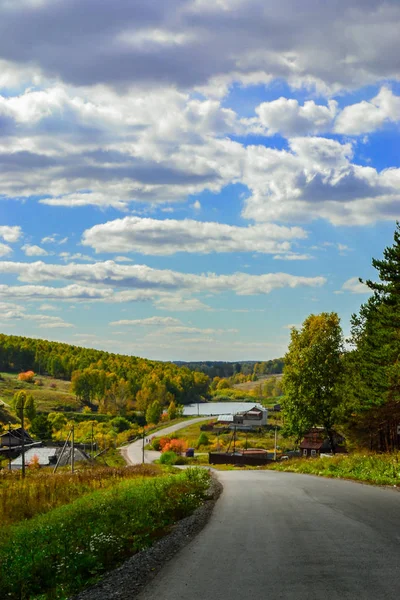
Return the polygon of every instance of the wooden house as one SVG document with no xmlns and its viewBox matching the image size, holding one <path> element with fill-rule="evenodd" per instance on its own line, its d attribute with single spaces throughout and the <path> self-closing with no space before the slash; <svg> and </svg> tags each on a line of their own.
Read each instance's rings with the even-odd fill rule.
<svg viewBox="0 0 400 600">
<path fill-rule="evenodd" d="M 300 455 L 305 458 L 316 457 L 323 453 L 332 453 L 330 442 L 323 428 L 313 428 L 306 433 L 299 447 L 300 449 Z M 346 452 L 344 445 L 344 438 L 335 432 L 334 433 L 334 447 L 335 453 L 341 453 Z"/>
</svg>

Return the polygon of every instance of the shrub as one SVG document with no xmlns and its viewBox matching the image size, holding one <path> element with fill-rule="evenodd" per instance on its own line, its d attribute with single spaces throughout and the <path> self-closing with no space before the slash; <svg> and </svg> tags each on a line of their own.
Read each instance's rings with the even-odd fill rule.
<svg viewBox="0 0 400 600">
<path fill-rule="evenodd" d="M 131 424 L 127 419 L 123 417 L 117 416 L 111 420 L 111 424 L 113 429 L 119 433 L 129 430 L 131 426 Z"/>
<path fill-rule="evenodd" d="M 21 381 L 29 383 L 31 383 L 34 381 L 34 377 L 35 375 L 33 371 L 25 371 L 27 372 L 23 372 L 18 375 L 18 380 Z"/>
<path fill-rule="evenodd" d="M 175 465 L 185 465 L 190 463 L 188 462 L 190 462 L 188 458 L 184 456 L 178 456 L 175 462 Z"/>
<path fill-rule="evenodd" d="M 35 382 L 35 386 L 41 387 L 43 386 L 43 382 L 42 379 L 37 379 Z"/>
<path fill-rule="evenodd" d="M 176 439 L 171 439 L 169 443 L 166 444 L 163 448 L 163 452 L 174 451 L 176 454 L 180 454 L 186 451 L 187 447 L 187 445 L 186 440 L 174 438 Z"/>
<path fill-rule="evenodd" d="M 151 443 L 152 446 L 154 450 L 159 451 L 160 451 L 161 447 L 160 442 L 160 438 L 154 438 Z"/>
<path fill-rule="evenodd" d="M 55 384 L 54 382 L 50 384 L 50 388 L 53 389 L 57 389 L 57 387 L 56 382 Z"/>
<path fill-rule="evenodd" d="M 209 439 L 206 433 L 202 432 L 199 437 L 197 443 L 197 448 L 199 448 L 201 446 L 206 446 L 210 444 Z"/>
<path fill-rule="evenodd" d="M 169 465 L 174 465 L 176 462 L 177 458 L 178 458 L 176 453 L 172 451 L 166 451 L 168 452 L 163 453 L 160 458 L 160 464 Z"/>
</svg>

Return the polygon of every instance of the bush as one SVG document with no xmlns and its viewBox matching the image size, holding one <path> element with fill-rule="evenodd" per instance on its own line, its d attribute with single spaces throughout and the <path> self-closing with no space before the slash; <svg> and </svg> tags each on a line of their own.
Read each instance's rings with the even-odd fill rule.
<svg viewBox="0 0 400 600">
<path fill-rule="evenodd" d="M 154 438 L 151 443 L 153 449 L 157 451 L 161 451 L 160 438 Z"/>
<path fill-rule="evenodd" d="M 33 371 L 26 371 L 28 372 L 23 372 L 18 375 L 18 380 L 21 381 L 29 383 L 31 383 L 34 381 L 34 377 L 35 375 Z"/>
<path fill-rule="evenodd" d="M 175 462 L 175 465 L 186 465 L 190 462 L 188 458 L 184 456 L 178 456 Z"/>
<path fill-rule="evenodd" d="M 42 379 L 37 379 L 35 382 L 35 386 L 40 387 L 42 387 L 44 385 Z"/>
<path fill-rule="evenodd" d="M 209 439 L 206 433 L 202 432 L 199 437 L 197 443 L 197 448 L 199 448 L 201 446 L 208 446 L 210 442 L 209 443 Z"/>
<path fill-rule="evenodd" d="M 176 462 L 177 458 L 178 458 L 176 453 L 172 451 L 168 451 L 164 453 L 163 453 L 160 458 L 160 464 L 167 465 L 174 465 Z"/>
<path fill-rule="evenodd" d="M 176 454 L 180 454 L 186 451 L 187 447 L 187 445 L 186 440 L 174 438 L 176 439 L 171 439 L 170 442 L 165 445 L 164 446 L 162 451 L 165 452 L 172 451 L 176 453 Z"/>
<path fill-rule="evenodd" d="M 117 416 L 111 420 L 111 425 L 114 430 L 119 433 L 129 430 L 131 428 L 131 424 L 127 419 L 123 417 Z"/>
</svg>

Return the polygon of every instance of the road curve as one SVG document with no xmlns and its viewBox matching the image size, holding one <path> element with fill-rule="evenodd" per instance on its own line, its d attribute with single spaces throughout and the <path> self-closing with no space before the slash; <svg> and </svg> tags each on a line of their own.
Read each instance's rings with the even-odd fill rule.
<svg viewBox="0 0 400 600">
<path fill-rule="evenodd" d="M 167 564 L 139 596 L 140 600 L 246 600 L 274 600 L 278 599 L 293 600 L 373 600 L 398 599 L 400 592 L 400 494 L 394 491 L 340 480 L 333 480 L 302 475 L 269 471 L 228 471 L 217 473 L 225 488 L 209 522 L 202 532 Z"/>
<path fill-rule="evenodd" d="M 127 463 L 132 465 L 142 463 L 142 440 L 140 439 L 120 450 Z M 188 419 L 180 423 L 175 424 L 158 431 L 153 434 L 149 434 L 149 437 L 161 437 L 175 432 L 192 424 L 202 421 L 210 420 L 213 417 L 206 416 Z M 144 463 L 150 463 L 160 456 L 160 453 L 152 451 L 145 451 Z"/>
</svg>

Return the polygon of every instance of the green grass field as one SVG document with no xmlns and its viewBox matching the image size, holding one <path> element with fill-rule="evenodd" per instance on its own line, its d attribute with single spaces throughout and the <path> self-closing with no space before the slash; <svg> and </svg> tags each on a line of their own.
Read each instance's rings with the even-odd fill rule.
<svg viewBox="0 0 400 600">
<path fill-rule="evenodd" d="M 78 410 L 81 406 L 70 390 L 70 382 L 49 377 L 43 376 L 36 376 L 35 381 L 41 380 L 43 385 L 39 386 L 34 383 L 29 383 L 18 381 L 18 374 L 4 373 L 0 373 L 1 377 L 0 382 L 0 399 L 7 405 L 11 405 L 14 394 L 20 390 L 27 390 L 34 398 L 38 411 L 42 412 L 65 411 Z"/>
</svg>

